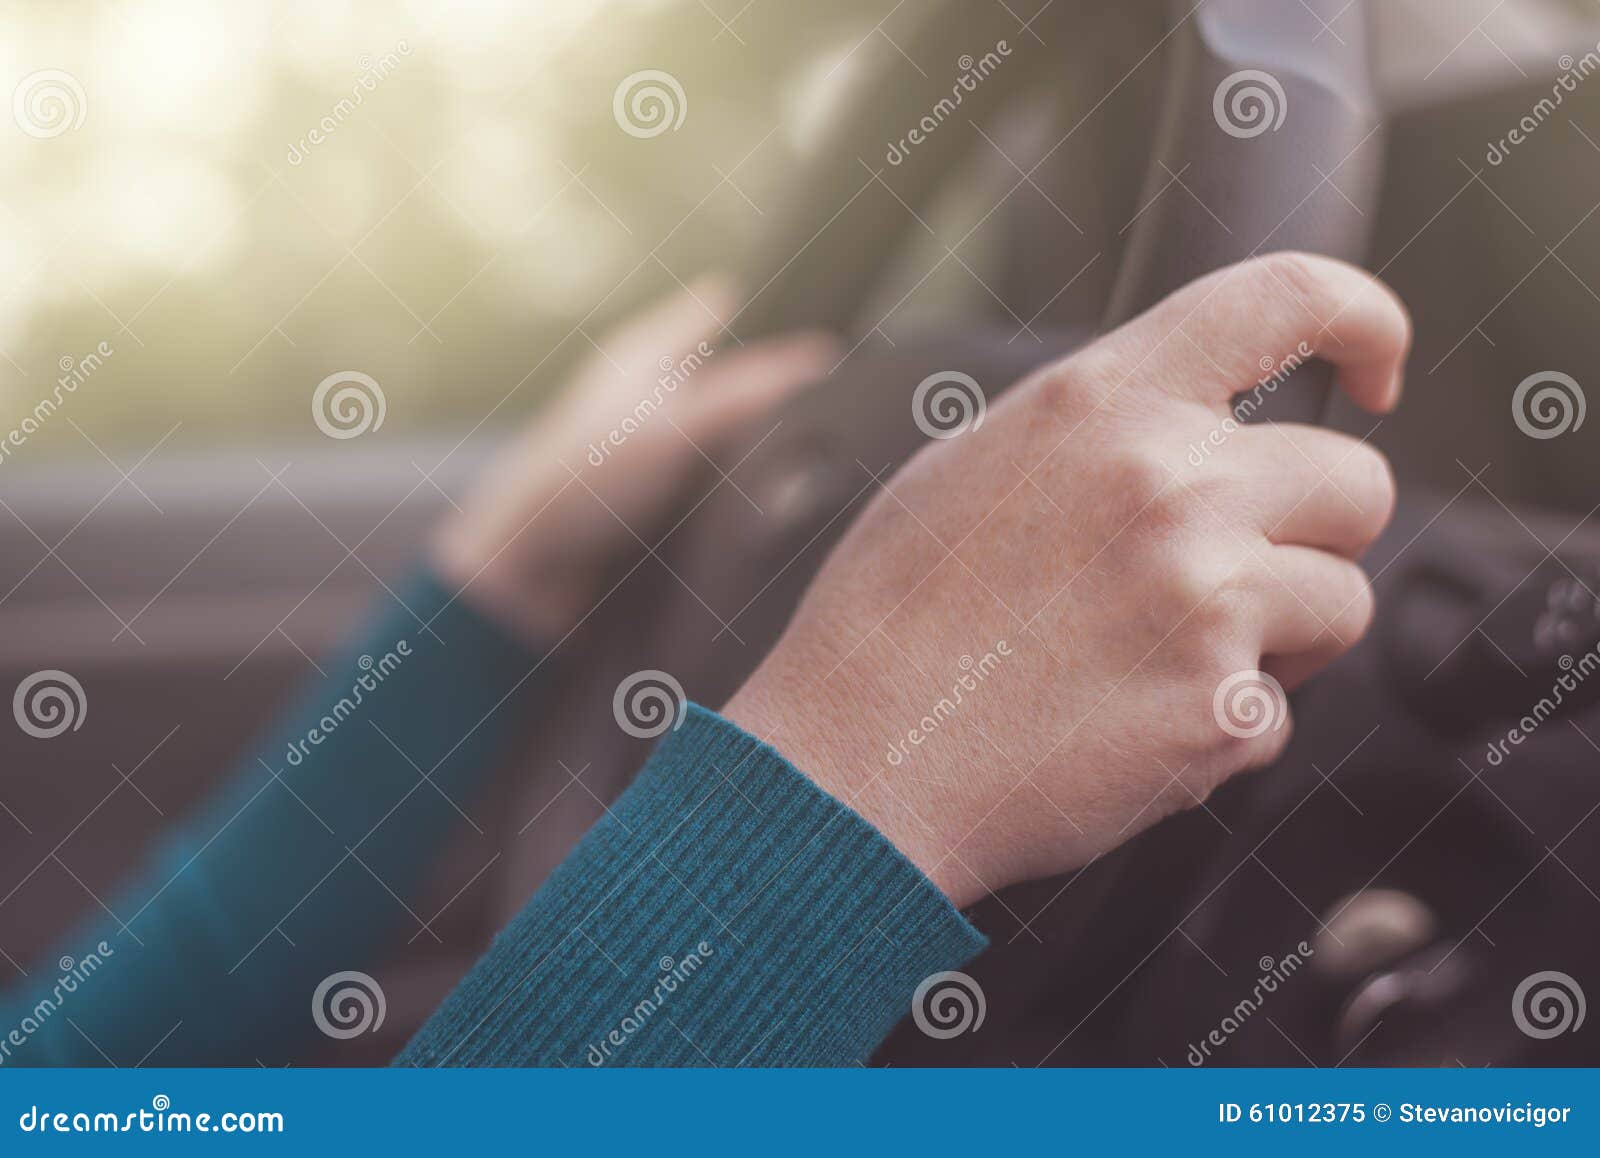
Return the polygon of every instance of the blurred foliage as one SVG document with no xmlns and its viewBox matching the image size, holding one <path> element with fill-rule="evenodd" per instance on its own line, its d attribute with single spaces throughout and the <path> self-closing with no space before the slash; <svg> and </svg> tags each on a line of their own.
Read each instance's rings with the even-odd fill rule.
<svg viewBox="0 0 1600 1158">
<path fill-rule="evenodd" d="M 555 376 L 618 316 L 707 268 L 732 266 L 793 174 L 797 141 L 855 49 L 895 7 L 892 1 L 592 0 L 385 2 L 381 0 L 127 0 L 99 3 L 30 0 L 0 4 L 0 79 L 12 94 L 40 69 L 65 70 L 82 89 L 82 125 L 49 137 L 24 132 L 18 111 L 3 123 L 5 174 L 0 180 L 0 430 L 10 430 L 53 390 L 60 366 L 108 343 L 115 352 L 61 411 L 100 441 L 147 445 L 181 421 L 174 443 L 314 434 L 307 402 L 316 383 L 335 370 L 358 369 L 380 380 L 389 402 L 385 430 L 463 432 L 525 413 Z M 645 140 L 626 134 L 613 116 L 613 93 L 626 75 L 659 68 L 679 79 L 688 103 L 682 127 Z M 53 418 L 15 458 L 91 451 L 69 423 Z M 334 129 L 308 148 L 305 138 L 327 116 Z"/>
</svg>

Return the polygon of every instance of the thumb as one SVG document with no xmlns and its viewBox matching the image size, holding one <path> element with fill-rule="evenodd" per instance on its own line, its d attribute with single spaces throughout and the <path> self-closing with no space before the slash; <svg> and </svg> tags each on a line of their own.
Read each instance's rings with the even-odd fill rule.
<svg viewBox="0 0 1600 1158">
<path fill-rule="evenodd" d="M 725 319 L 735 313 L 737 298 L 731 280 L 724 276 L 712 274 L 700 277 L 673 293 L 667 295 L 605 336 L 600 343 L 606 350 L 608 372 L 621 365 L 625 374 L 653 378 L 665 361 L 678 358 L 695 349 L 698 343 L 715 342 Z"/>
</svg>

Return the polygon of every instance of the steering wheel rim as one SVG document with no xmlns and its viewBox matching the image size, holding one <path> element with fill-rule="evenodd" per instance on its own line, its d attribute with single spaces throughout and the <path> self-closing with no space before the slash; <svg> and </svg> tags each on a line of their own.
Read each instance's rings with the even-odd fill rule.
<svg viewBox="0 0 1600 1158">
<path fill-rule="evenodd" d="M 1160 51 L 1168 69 L 1138 205 L 1101 323 L 1105 330 L 1131 318 L 1186 282 L 1257 253 L 1294 248 L 1359 262 L 1366 251 L 1382 165 L 1381 128 L 1369 70 L 1364 0 L 1306 0 L 1288 5 L 1272 0 L 1167 0 Z M 742 339 L 804 326 L 849 333 L 880 274 L 953 169 L 959 168 L 979 135 L 954 128 L 927 136 L 896 166 L 894 198 L 853 198 L 864 177 L 862 160 L 925 111 L 926 94 L 887 75 L 864 78 L 848 106 L 874 114 L 843 121 L 756 248 L 745 278 L 751 296 L 735 322 Z M 1018 42 L 1010 60 L 963 97 L 962 113 L 975 122 L 1001 112 L 1060 65 L 1037 44 Z M 1328 367 L 1314 363 L 1295 371 L 1292 387 L 1275 389 L 1249 420 L 1317 421 L 1331 394 Z M 914 60 L 952 59 L 976 37 L 967 6 L 949 2 L 933 10 L 905 47 Z M 1080 59 L 1096 45 L 1073 37 L 1068 21 L 1084 13 L 1063 3 L 1044 37 L 1051 44 L 1074 44 Z M 827 230 L 833 234 L 823 256 L 810 244 Z"/>
<path fill-rule="evenodd" d="M 1169 33 L 1174 41 L 1173 68 L 1140 204 L 1148 205 L 1127 248 L 1104 317 L 1105 329 L 1120 324 L 1198 276 L 1250 256 L 1273 250 L 1303 250 L 1359 262 L 1366 253 L 1382 167 L 1381 121 L 1372 89 L 1363 3 L 1350 4 L 1339 33 L 1330 24 L 1343 10 L 1336 0 L 1305 0 L 1289 6 L 1266 0 L 1213 0 L 1196 10 L 1181 0 L 1169 4 Z M 1331 393 L 1331 368 L 1317 361 L 1306 366 L 1249 417 L 1255 421 L 1317 421 L 1325 416 Z M 1292 351 L 1266 351 L 1263 359 L 1276 355 L 1279 364 Z M 1178 184 L 1184 196 L 1169 196 Z"/>
</svg>

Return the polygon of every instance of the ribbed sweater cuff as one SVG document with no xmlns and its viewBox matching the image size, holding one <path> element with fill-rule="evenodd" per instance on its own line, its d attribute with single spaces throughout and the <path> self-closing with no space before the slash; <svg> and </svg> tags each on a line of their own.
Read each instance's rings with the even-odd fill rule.
<svg viewBox="0 0 1600 1158">
<path fill-rule="evenodd" d="M 692 705 L 656 750 L 635 783 L 578 846 L 400 1057 L 401 1064 L 846 1064 L 864 1059 L 909 1009 L 915 986 L 932 973 L 957 967 L 978 953 L 987 942 L 927 879 L 867 822 L 811 782 L 771 748 L 709 710 Z"/>
</svg>

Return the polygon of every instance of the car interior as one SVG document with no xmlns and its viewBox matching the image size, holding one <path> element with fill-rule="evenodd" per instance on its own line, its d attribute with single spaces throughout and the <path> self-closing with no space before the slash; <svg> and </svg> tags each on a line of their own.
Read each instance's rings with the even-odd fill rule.
<svg viewBox="0 0 1600 1158">
<path fill-rule="evenodd" d="M 731 479 L 708 467 L 699 504 L 571 641 L 560 679 L 535 706 L 475 819 L 439 863 L 417 913 L 441 915 L 380 964 L 390 1007 L 383 1031 L 338 1052 L 338 1064 L 382 1060 L 405 1040 L 640 766 L 651 745 L 616 729 L 607 690 L 636 669 L 668 665 L 694 702 L 719 706 L 758 663 L 873 484 L 925 442 L 907 400 L 928 374 L 958 365 L 994 399 L 1010 384 L 1203 274 L 1260 253 L 1298 249 L 1352 260 L 1394 286 L 1416 321 L 1404 405 L 1380 421 L 1341 400 L 1316 362 L 1298 369 L 1251 420 L 1324 423 L 1369 439 L 1393 460 L 1402 496 L 1394 523 L 1366 561 L 1378 593 L 1378 621 L 1363 644 L 1295 696 L 1296 736 L 1283 758 L 1068 877 L 1002 890 L 973 914 L 993 946 L 969 968 L 992 997 L 984 1032 L 941 1041 L 902 1024 L 874 1060 L 891 1065 L 1184 1065 L 1219 1015 L 1294 945 L 1314 945 L 1306 975 L 1207 1060 L 1230 1065 L 1594 1065 L 1593 1035 L 1529 1039 L 1505 1013 L 1516 981 L 1540 969 L 1600 977 L 1600 681 L 1498 762 L 1485 754 L 1600 637 L 1600 474 L 1580 388 L 1557 431 L 1518 421 L 1519 384 L 1557 373 L 1587 388 L 1600 343 L 1600 9 L 1579 0 L 1008 0 L 1007 4 L 929 0 L 892 12 L 855 65 L 832 75 L 818 129 L 794 153 L 748 244 L 704 259 L 736 270 L 746 303 L 733 327 L 742 339 L 808 325 L 842 334 L 848 352 L 823 387 L 796 397 L 777 432 L 735 454 Z M 113 475 L 50 459 L 0 466 L 0 664 L 7 687 L 42 668 L 70 669 L 92 693 L 83 728 L 45 749 L 19 730 L 0 730 L 0 951 L 22 962 L 117 897 L 117 882 L 207 788 L 419 551 L 424 532 L 509 427 L 505 415 L 469 432 L 482 407 L 453 427 L 352 444 L 270 438 L 120 456 Z M 759 4 L 739 26 L 778 34 L 796 15 Z M 930 304 L 918 292 L 937 273 L 957 276 L 963 291 Z M 271 486 L 269 465 L 293 459 L 294 495 Z"/>
</svg>

